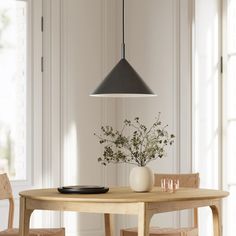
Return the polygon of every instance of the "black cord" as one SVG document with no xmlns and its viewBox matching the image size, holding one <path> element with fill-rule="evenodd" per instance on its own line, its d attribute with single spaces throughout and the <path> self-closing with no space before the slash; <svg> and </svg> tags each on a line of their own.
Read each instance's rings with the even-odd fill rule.
<svg viewBox="0 0 236 236">
<path fill-rule="evenodd" d="M 122 2 L 122 58 L 125 58 L 125 28 L 124 30 L 125 24 L 124 26 L 125 16 L 124 11 L 125 9 L 124 0 Z"/>
<path fill-rule="evenodd" d="M 122 41 L 124 45 L 124 0 L 123 0 L 122 11 L 122 31 L 123 37 L 123 41 Z"/>
</svg>

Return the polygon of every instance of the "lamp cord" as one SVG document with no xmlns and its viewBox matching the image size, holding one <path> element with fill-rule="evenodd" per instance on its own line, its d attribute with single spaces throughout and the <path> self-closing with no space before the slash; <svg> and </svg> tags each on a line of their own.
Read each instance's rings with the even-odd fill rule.
<svg viewBox="0 0 236 236">
<path fill-rule="evenodd" d="M 125 9 L 124 0 L 122 0 L 122 58 L 125 59 L 125 31 L 124 27 L 125 27 L 124 23 L 125 19 L 124 20 L 125 16 L 124 13 Z"/>
</svg>

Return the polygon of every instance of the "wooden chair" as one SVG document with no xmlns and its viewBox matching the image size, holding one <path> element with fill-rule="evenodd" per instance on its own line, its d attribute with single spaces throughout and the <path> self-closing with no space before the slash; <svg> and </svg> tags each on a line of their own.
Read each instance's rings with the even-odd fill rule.
<svg viewBox="0 0 236 236">
<path fill-rule="evenodd" d="M 14 207 L 14 201 L 11 187 L 10 182 L 7 175 L 5 174 L 0 174 L 0 200 L 9 200 L 9 209 L 8 222 L 8 226 L 6 230 L 0 232 L 0 236 L 18 236 L 18 229 L 14 229 L 13 227 Z M 54 229 L 30 229 L 30 231 L 29 235 L 32 236 L 65 236 L 65 229 L 63 228 L 58 228 Z"/>
<path fill-rule="evenodd" d="M 197 209 L 194 209 L 194 227 L 188 228 L 181 228 L 177 229 L 173 228 L 163 228 L 151 227 L 150 230 L 150 236 L 198 236 L 198 213 Z M 179 181 L 180 187 L 184 187 L 199 188 L 199 176 L 198 172 L 193 174 L 155 174 L 154 177 L 154 185 L 157 186 L 161 186 L 161 180 L 162 178 L 166 178 L 179 179 Z M 120 231 L 120 235 L 123 236 L 137 236 L 137 228 L 130 228 L 128 229 L 123 229 Z"/>
</svg>

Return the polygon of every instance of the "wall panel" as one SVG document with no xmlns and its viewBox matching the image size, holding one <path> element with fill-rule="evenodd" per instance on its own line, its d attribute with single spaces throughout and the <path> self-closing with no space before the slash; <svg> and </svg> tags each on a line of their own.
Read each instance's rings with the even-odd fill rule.
<svg viewBox="0 0 236 236">
<path fill-rule="evenodd" d="M 111 53 L 111 48 L 114 48 L 113 40 L 109 41 L 110 37 L 114 40 L 115 33 L 112 21 L 109 17 L 114 16 L 115 4 L 113 1 L 93 0 L 84 0 L 82 1 L 73 0 L 69 1 L 62 1 L 62 40 L 61 44 L 62 56 L 62 115 L 63 125 L 62 144 L 63 148 L 62 181 L 63 185 L 80 184 L 114 184 L 116 176 L 111 174 L 116 170 L 114 168 L 104 169 L 97 161 L 101 148 L 93 134 L 99 131 L 101 124 L 109 122 L 115 124 L 115 112 L 114 101 L 89 97 L 89 95 L 96 87 L 113 64 L 115 53 Z M 63 221 L 69 235 L 103 235 L 103 217 L 100 215 L 95 215 L 71 213 L 64 213 Z M 112 178 L 107 178 L 108 174 Z"/>
<path fill-rule="evenodd" d="M 191 139 L 186 140 L 186 135 L 191 136 L 191 76 L 190 72 L 191 64 L 190 58 L 191 44 L 191 1 L 179 1 L 165 0 L 153 1 L 131 0 L 127 1 L 126 20 L 126 50 L 127 58 L 137 71 L 158 96 L 154 98 L 147 98 L 123 99 L 118 102 L 118 123 L 121 127 L 122 121 L 126 118 L 132 119 L 138 115 L 146 124 L 151 125 L 158 113 L 161 112 L 161 120 L 168 125 L 168 131 L 176 135 L 175 145 L 168 150 L 168 155 L 151 163 L 151 167 L 154 172 L 168 173 L 191 172 Z M 153 219 L 151 224 L 162 226 L 178 226 L 180 222 L 179 214 L 171 213 L 166 214 L 161 214 Z M 122 185 L 127 185 L 130 168 L 123 166 L 118 168 L 118 182 Z M 127 226 L 137 225 L 137 219 L 128 217 L 120 219 L 120 225 Z M 186 215 L 182 213 L 182 221 L 186 221 Z M 182 49 L 181 45 L 185 45 Z M 185 225 L 189 225 L 189 221 Z"/>
</svg>

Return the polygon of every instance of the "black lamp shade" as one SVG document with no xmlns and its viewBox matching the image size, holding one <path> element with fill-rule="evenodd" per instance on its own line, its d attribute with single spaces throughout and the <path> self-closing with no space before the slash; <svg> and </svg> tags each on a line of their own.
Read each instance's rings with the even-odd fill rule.
<svg viewBox="0 0 236 236">
<path fill-rule="evenodd" d="M 122 58 L 118 63 L 107 76 L 97 88 L 91 95 L 92 96 L 105 97 L 139 97 L 156 96 L 153 92 L 146 84 L 125 58 Z"/>
</svg>

